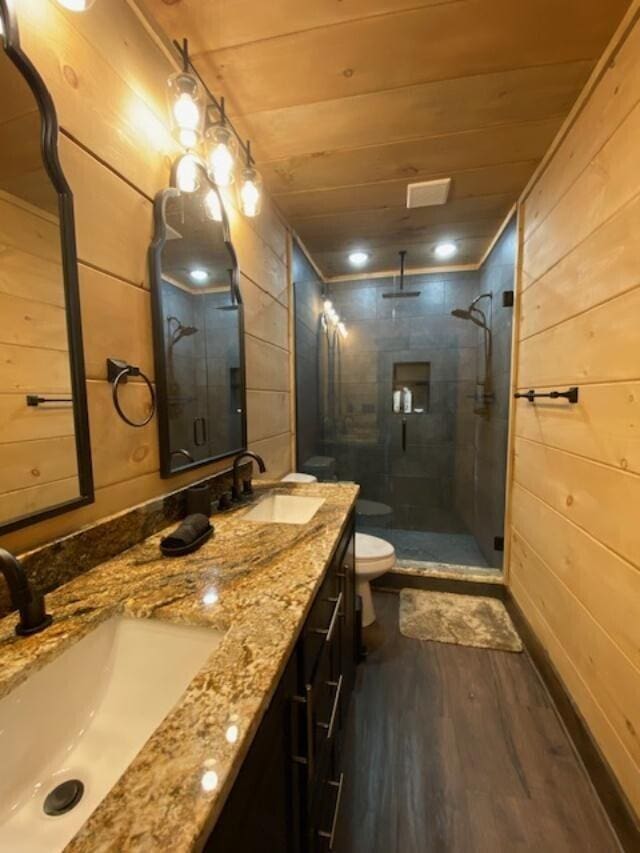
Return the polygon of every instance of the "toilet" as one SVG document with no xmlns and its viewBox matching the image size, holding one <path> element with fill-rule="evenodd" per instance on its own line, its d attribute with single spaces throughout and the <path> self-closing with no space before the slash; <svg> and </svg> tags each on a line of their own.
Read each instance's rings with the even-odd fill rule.
<svg viewBox="0 0 640 853">
<path fill-rule="evenodd" d="M 309 483 L 313 483 L 317 482 L 317 477 L 312 475 L 298 472 L 294 472 L 284 476 L 281 480 L 281 482 Z"/>
<path fill-rule="evenodd" d="M 380 576 L 395 566 L 395 550 L 392 544 L 380 538 L 363 533 L 355 532 L 355 553 L 356 591 L 362 601 L 362 626 L 365 627 L 375 622 L 376 616 L 371 594 L 370 581 Z"/>
</svg>

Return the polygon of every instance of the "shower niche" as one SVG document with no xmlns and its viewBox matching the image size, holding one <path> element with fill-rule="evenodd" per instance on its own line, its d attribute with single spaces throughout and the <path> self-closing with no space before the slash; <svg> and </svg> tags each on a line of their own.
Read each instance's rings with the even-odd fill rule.
<svg viewBox="0 0 640 853">
<path fill-rule="evenodd" d="M 408 414 L 424 414 L 429 411 L 430 399 L 431 362 L 395 362 L 393 366 L 393 380 L 392 409 L 395 413 Z"/>
</svg>

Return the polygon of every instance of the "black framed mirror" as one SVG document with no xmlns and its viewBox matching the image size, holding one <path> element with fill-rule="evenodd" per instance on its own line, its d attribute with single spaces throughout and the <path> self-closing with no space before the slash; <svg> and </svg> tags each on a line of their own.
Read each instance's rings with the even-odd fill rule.
<svg viewBox="0 0 640 853">
<path fill-rule="evenodd" d="M 161 476 L 167 477 L 235 454 L 246 448 L 246 401 L 244 351 L 243 306 L 238 280 L 238 265 L 221 196 L 198 158 L 191 158 L 193 193 L 176 189 L 179 162 L 174 165 L 170 187 L 157 194 L 154 209 L 155 231 L 150 253 L 158 427 L 159 431 Z"/>
<path fill-rule="evenodd" d="M 58 126 L 53 101 L 40 75 L 21 49 L 14 4 L 0 0 L 0 14 L 2 26 L 0 61 L 0 263 L 0 423 L 0 535 L 88 503 L 94 499 L 79 298 L 73 196 L 59 162 L 57 146 Z"/>
</svg>

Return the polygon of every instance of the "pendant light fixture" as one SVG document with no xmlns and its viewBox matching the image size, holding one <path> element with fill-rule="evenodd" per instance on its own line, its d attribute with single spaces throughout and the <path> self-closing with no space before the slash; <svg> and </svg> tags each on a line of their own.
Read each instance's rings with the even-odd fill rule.
<svg viewBox="0 0 640 853">
<path fill-rule="evenodd" d="M 218 192 L 212 188 L 207 191 L 204 202 L 206 214 L 208 218 L 216 222 L 222 222 L 223 217 L 222 214 L 222 206 Z"/>
<path fill-rule="evenodd" d="M 176 166 L 175 179 L 177 188 L 182 192 L 189 193 L 193 193 L 199 188 L 200 182 L 199 172 L 200 166 L 199 160 L 192 154 L 186 154 L 181 157 Z"/>
<path fill-rule="evenodd" d="M 246 146 L 247 163 L 241 174 L 240 181 L 240 191 L 239 189 L 241 207 L 244 215 L 251 218 L 255 217 L 260 213 L 262 201 L 262 179 L 258 171 L 254 168 L 251 153 L 250 142 L 248 139 Z"/>
<path fill-rule="evenodd" d="M 204 169 L 210 180 L 219 188 L 231 186 L 235 179 L 236 165 L 240 148 L 246 156 L 246 164 L 240 173 L 238 192 L 241 210 L 245 216 L 253 218 L 260 213 L 262 203 L 263 187 L 262 177 L 256 168 L 251 153 L 250 142 L 243 143 L 225 110 L 224 98 L 216 99 L 190 60 L 187 40 L 172 42 L 182 60 L 183 70 L 171 76 L 168 82 L 168 96 L 173 132 L 180 143 L 187 149 L 187 153 L 178 160 L 174 174 L 176 185 L 182 192 L 196 192 L 201 182 L 200 169 Z M 222 222 L 222 209 L 219 193 L 208 191 L 204 201 L 207 217 Z M 204 152 L 202 158 L 196 151 L 203 140 Z M 93 2 L 93 0 L 68 0 L 68 2 Z"/>
<path fill-rule="evenodd" d="M 185 41 L 183 56 L 183 70 L 173 74 L 169 77 L 167 83 L 168 89 L 167 94 L 171 119 L 173 135 L 182 146 L 188 149 L 194 149 L 200 141 L 204 127 L 205 113 L 205 97 L 203 89 L 195 75 L 189 72 L 189 63 L 188 48 Z"/>
<path fill-rule="evenodd" d="M 205 142 L 207 166 L 210 178 L 220 187 L 228 187 L 234 182 L 234 172 L 237 154 L 237 141 L 227 122 L 225 113 L 224 98 L 220 100 L 220 120 L 209 127 L 205 134 Z"/>
</svg>

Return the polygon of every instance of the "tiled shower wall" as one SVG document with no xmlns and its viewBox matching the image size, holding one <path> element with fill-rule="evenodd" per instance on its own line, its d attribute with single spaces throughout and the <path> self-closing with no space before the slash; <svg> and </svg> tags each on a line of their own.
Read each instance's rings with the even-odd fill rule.
<svg viewBox="0 0 640 853">
<path fill-rule="evenodd" d="M 296 423 L 297 470 L 302 471 L 305 460 L 322 454 L 321 373 L 321 359 L 322 343 L 320 329 L 320 319 L 323 303 L 321 281 L 295 240 L 292 251 L 292 275 L 294 287 L 295 311 Z"/>
<path fill-rule="evenodd" d="M 494 548 L 494 536 L 503 537 L 504 521 L 511 354 L 513 308 L 503 306 L 503 293 L 513 289 L 517 230 L 515 218 L 505 230 L 480 271 L 480 293 L 492 293 L 492 309 L 493 352 L 491 363 L 491 377 L 495 398 L 489 407 L 487 417 L 476 416 L 473 433 L 473 451 L 469 460 L 471 471 L 461 472 L 461 478 L 456 483 L 456 507 L 469 529 L 473 533 L 484 556 L 490 566 L 502 567 L 502 553 Z M 474 488 L 468 490 L 468 483 L 470 478 Z M 482 345 L 478 329 L 478 347 Z M 484 300 L 480 307 L 485 307 L 488 301 Z"/>
<path fill-rule="evenodd" d="M 336 458 L 338 478 L 358 480 L 362 487 L 362 497 L 387 504 L 393 508 L 393 523 L 396 528 L 464 533 L 467 528 L 454 503 L 454 480 L 459 490 L 471 492 L 473 471 L 474 433 L 473 395 L 476 372 L 477 327 L 451 317 L 452 308 L 466 307 L 479 291 L 478 272 L 405 277 L 405 290 L 419 290 L 417 298 L 383 299 L 394 286 L 393 278 L 331 283 L 328 294 L 348 328 L 348 339 L 332 341 L 328 386 L 330 405 L 326 414 L 324 453 Z M 399 362 L 428 362 L 430 366 L 430 403 L 427 413 L 408 415 L 406 449 L 402 447 L 402 416 L 392 412 L 393 364 Z"/>
</svg>

